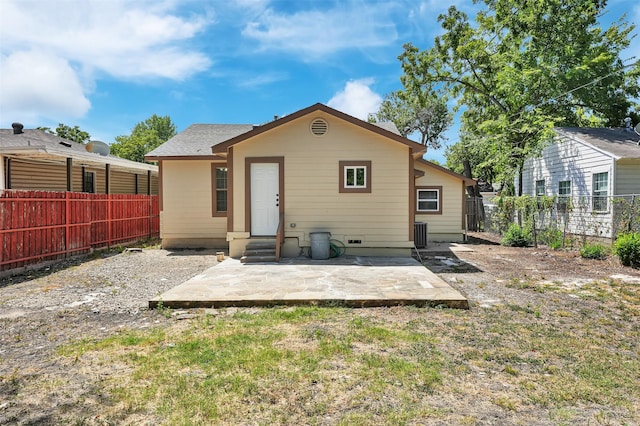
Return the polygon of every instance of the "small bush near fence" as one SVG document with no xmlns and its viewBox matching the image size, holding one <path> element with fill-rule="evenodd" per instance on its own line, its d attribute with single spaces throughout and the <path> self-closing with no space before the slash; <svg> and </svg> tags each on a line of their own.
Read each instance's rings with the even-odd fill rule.
<svg viewBox="0 0 640 426">
<path fill-rule="evenodd" d="M 532 240 L 530 232 L 521 228 L 520 226 L 514 223 L 510 225 L 502 240 L 502 244 L 506 246 L 517 247 L 524 247 L 532 245 Z"/>
<path fill-rule="evenodd" d="M 581 247 L 580 252 L 581 257 L 588 259 L 599 259 L 597 260 L 605 259 L 609 250 L 603 244 L 599 243 L 590 243 L 588 242 Z"/>
<path fill-rule="evenodd" d="M 632 232 L 619 235 L 614 245 L 615 252 L 623 265 L 636 268 L 640 268 L 640 233 L 636 232 Z"/>
<path fill-rule="evenodd" d="M 574 245 L 576 238 L 580 238 L 583 246 L 590 238 L 610 238 L 614 240 L 620 233 L 640 232 L 640 195 L 615 196 L 607 197 L 606 203 L 597 199 L 599 205 L 606 205 L 605 211 L 593 212 L 592 208 L 594 201 L 592 197 L 567 197 L 545 196 L 536 197 L 525 195 L 520 197 L 500 196 L 494 199 L 494 204 L 486 205 L 486 218 L 485 229 L 503 235 L 507 234 L 512 223 L 516 223 L 522 230 L 531 232 L 533 244 L 544 244 L 555 249 Z"/>
</svg>

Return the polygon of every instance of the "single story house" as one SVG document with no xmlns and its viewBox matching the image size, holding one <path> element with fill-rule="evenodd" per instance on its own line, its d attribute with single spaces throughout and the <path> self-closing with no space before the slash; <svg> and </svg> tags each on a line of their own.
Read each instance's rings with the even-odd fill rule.
<svg viewBox="0 0 640 426">
<path fill-rule="evenodd" d="M 348 254 L 407 255 L 413 246 L 415 222 L 426 222 L 430 241 L 461 241 L 465 232 L 465 190 L 473 181 L 422 159 L 426 147 L 401 136 L 393 124 L 371 124 L 321 104 L 316 104 L 260 126 L 228 124 L 194 124 L 148 154 L 145 158 L 158 162 L 160 171 L 160 213 L 162 246 L 168 248 L 191 247 L 228 247 L 231 256 L 241 256 L 250 242 L 282 234 L 282 256 L 297 256 L 310 246 L 310 234 L 314 232 L 330 232 L 332 238 L 344 243 Z"/>
<path fill-rule="evenodd" d="M 103 155 L 88 151 L 85 145 L 56 136 L 37 129 L 24 129 L 21 124 L 15 122 L 12 129 L 0 129 L 0 189 L 58 191 L 122 194 L 158 194 L 158 166 L 136 162 L 109 155 Z"/>
<path fill-rule="evenodd" d="M 606 237 L 612 237 L 615 233 L 615 201 L 624 199 L 631 202 L 640 195 L 640 136 L 629 127 L 624 129 L 596 128 L 572 128 L 564 127 L 556 129 L 557 136 L 555 142 L 544 148 L 540 156 L 526 160 L 523 170 L 523 194 L 557 196 L 562 207 L 562 201 L 570 199 L 573 207 L 570 215 L 560 215 L 559 219 L 567 221 L 568 231 L 572 233 Z"/>
</svg>

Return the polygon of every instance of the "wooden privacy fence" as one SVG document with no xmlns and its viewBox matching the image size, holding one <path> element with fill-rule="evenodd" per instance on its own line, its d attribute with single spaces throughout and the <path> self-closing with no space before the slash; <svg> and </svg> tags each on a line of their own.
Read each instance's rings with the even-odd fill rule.
<svg viewBox="0 0 640 426">
<path fill-rule="evenodd" d="M 12 269 L 47 260 L 51 260 L 88 252 L 93 248 L 107 247 L 116 244 L 159 236 L 159 204 L 157 195 L 99 194 L 64 192 L 24 191 L 0 191 L 0 271 Z"/>
</svg>

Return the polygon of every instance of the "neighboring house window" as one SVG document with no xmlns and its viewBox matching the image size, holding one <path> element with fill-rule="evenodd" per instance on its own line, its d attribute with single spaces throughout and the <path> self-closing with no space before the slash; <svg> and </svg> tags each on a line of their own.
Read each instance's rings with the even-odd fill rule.
<svg viewBox="0 0 640 426">
<path fill-rule="evenodd" d="M 339 164 L 340 175 L 339 192 L 344 193 L 371 193 L 371 161 L 340 161 Z"/>
<path fill-rule="evenodd" d="M 441 199 L 442 193 L 442 187 L 420 187 L 416 189 L 416 211 L 420 213 L 442 214 L 442 209 Z"/>
<path fill-rule="evenodd" d="M 536 196 L 544 196 L 545 194 L 545 180 L 537 180 L 535 183 L 535 191 Z"/>
<path fill-rule="evenodd" d="M 597 173 L 593 174 L 593 211 L 603 212 L 607 211 L 608 187 L 608 172 L 601 173 Z"/>
<path fill-rule="evenodd" d="M 571 197 L 571 180 L 565 181 L 560 181 L 558 185 L 558 211 L 564 213 L 567 209 L 568 203 Z"/>
<path fill-rule="evenodd" d="M 83 177 L 83 187 L 82 191 L 86 193 L 95 193 L 95 172 L 85 171 Z"/>
<path fill-rule="evenodd" d="M 214 210 L 213 213 L 214 216 L 226 216 L 228 208 L 227 203 L 227 199 L 228 183 L 227 178 L 228 170 L 226 166 L 218 166 L 212 165 L 212 170 L 215 192 L 213 203 Z"/>
</svg>

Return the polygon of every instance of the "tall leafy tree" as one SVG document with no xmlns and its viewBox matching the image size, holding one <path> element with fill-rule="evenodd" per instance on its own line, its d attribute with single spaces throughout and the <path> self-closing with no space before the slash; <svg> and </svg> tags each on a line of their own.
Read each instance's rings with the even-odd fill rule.
<svg viewBox="0 0 640 426">
<path fill-rule="evenodd" d="M 439 97 L 434 93 L 410 93 L 406 91 L 396 91 L 385 96 L 378 111 L 368 118 L 373 122 L 393 122 L 403 137 L 407 137 L 416 132 L 420 134 L 420 143 L 430 148 L 439 149 L 444 138 L 443 134 L 452 125 L 452 116 L 448 110 L 445 100 Z"/>
<path fill-rule="evenodd" d="M 159 116 L 154 113 L 151 117 L 135 125 L 130 135 L 126 135 L 116 136 L 116 142 L 111 144 L 111 154 L 134 161 L 144 162 L 144 156 L 149 152 L 168 140 L 177 134 L 176 127 L 169 116 Z"/>
<path fill-rule="evenodd" d="M 508 182 L 519 174 L 521 190 L 522 168 L 525 158 L 537 154 L 553 134 L 552 127 L 559 125 L 603 124 L 617 127 L 637 106 L 630 100 L 639 96 L 640 62 L 629 62 L 621 59 L 621 51 L 629 45 L 633 26 L 621 20 L 602 30 L 596 18 L 605 12 L 606 0 L 481 0 L 485 7 L 471 23 L 465 13 L 453 6 L 439 17 L 444 33 L 436 38 L 433 48 L 422 51 L 410 44 L 405 45 L 400 59 L 404 70 L 402 81 L 408 92 L 428 92 L 438 87 L 449 92 L 463 109 L 463 123 L 469 134 L 478 142 L 489 146 L 484 150 L 493 155 L 489 160 L 501 180 Z"/>
<path fill-rule="evenodd" d="M 39 130 L 42 130 L 48 133 L 56 135 L 65 139 L 73 141 L 78 143 L 85 144 L 90 141 L 90 134 L 87 132 L 80 129 L 77 125 L 73 127 L 66 125 L 60 122 L 54 131 L 48 127 L 38 127 Z"/>
</svg>

